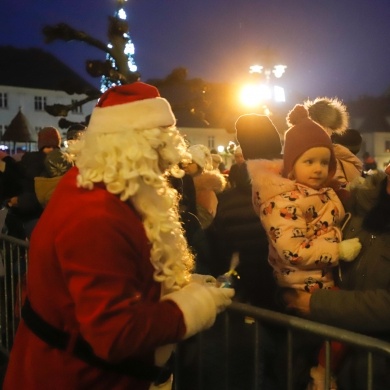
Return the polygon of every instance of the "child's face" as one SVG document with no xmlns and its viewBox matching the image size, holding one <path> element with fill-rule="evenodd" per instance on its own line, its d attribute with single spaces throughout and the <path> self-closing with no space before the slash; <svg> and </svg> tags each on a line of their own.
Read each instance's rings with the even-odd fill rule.
<svg viewBox="0 0 390 390">
<path fill-rule="evenodd" d="M 299 183 L 315 189 L 319 189 L 323 187 L 328 178 L 330 158 L 331 158 L 331 153 L 329 149 L 325 147 L 317 147 L 306 150 L 295 162 L 293 172 L 293 178 Z"/>
</svg>

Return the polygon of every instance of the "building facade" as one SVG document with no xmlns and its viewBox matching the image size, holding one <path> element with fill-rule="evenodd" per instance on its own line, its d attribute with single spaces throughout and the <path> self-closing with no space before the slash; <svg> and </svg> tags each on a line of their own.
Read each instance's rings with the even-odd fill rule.
<svg viewBox="0 0 390 390">
<path fill-rule="evenodd" d="M 26 119 L 33 140 L 37 140 L 37 134 L 42 127 L 50 126 L 57 127 L 64 137 L 67 129 L 61 129 L 58 124 L 59 118 L 48 114 L 45 110 L 46 105 L 60 104 L 67 105 L 71 104 L 73 100 L 77 101 L 86 97 L 86 95 L 80 94 L 70 95 L 63 91 L 34 88 L 17 87 L 5 85 L 0 85 L 0 134 L 3 135 L 8 127 L 19 111 L 23 114 Z M 84 121 L 86 116 L 90 114 L 97 101 L 91 101 L 69 113 L 67 117 L 68 121 L 79 123 Z M 20 142 L 18 146 L 23 147 Z M 34 144 L 31 149 L 34 150 Z"/>
</svg>

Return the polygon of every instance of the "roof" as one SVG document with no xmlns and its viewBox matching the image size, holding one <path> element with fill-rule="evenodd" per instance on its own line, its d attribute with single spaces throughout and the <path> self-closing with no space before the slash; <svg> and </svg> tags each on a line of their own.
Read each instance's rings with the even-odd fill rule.
<svg viewBox="0 0 390 390">
<path fill-rule="evenodd" d="M 23 113 L 19 109 L 19 111 L 13 119 L 10 124 L 1 138 L 2 141 L 25 142 L 36 142 L 36 139 L 34 137 L 27 119 Z"/>
<path fill-rule="evenodd" d="M 94 86 L 86 81 L 74 71 L 51 54 L 41 49 L 35 48 L 22 49 L 9 46 L 0 46 L 0 85 L 37 89 L 56 90 L 64 91 L 68 93 L 72 93 L 83 94 L 92 91 L 98 91 Z"/>
</svg>

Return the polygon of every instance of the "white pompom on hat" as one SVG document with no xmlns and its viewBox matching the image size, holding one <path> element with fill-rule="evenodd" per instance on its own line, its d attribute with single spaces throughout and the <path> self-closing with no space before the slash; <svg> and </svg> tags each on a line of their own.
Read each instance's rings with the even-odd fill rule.
<svg viewBox="0 0 390 390">
<path fill-rule="evenodd" d="M 114 133 L 125 132 L 129 130 L 143 130 L 152 129 L 158 127 L 168 127 L 176 124 L 176 120 L 169 103 L 166 99 L 160 97 L 158 89 L 151 85 L 141 82 L 134 82 L 134 83 L 113 87 L 105 92 L 100 98 L 92 113 L 88 128 L 88 133 Z"/>
<path fill-rule="evenodd" d="M 192 157 L 192 161 L 194 162 L 202 168 L 206 170 L 211 170 L 213 169 L 212 162 L 212 158 L 210 150 L 204 145 L 200 144 L 196 144 L 189 147 L 188 150 Z"/>
<path fill-rule="evenodd" d="M 349 115 L 347 111 L 347 107 L 337 98 L 319 97 L 312 101 L 308 100 L 304 102 L 304 105 L 308 110 L 310 118 L 322 126 L 327 131 L 330 136 L 333 133 L 342 134 L 347 129 L 349 120 Z"/>
</svg>

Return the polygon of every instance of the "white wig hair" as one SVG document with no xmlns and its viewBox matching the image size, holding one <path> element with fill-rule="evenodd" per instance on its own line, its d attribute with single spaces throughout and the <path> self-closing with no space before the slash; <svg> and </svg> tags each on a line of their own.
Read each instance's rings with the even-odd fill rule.
<svg viewBox="0 0 390 390">
<path fill-rule="evenodd" d="M 151 253 L 151 262 L 154 267 L 154 279 L 162 283 L 163 293 L 176 290 L 186 284 L 193 265 L 193 255 L 189 249 L 179 217 L 178 206 L 179 196 L 177 191 L 170 186 L 164 173 L 168 170 L 174 177 L 181 177 L 184 173 L 177 165 L 182 159 L 189 158 L 185 141 L 175 126 L 169 127 L 160 127 L 147 130 L 129 130 L 125 132 L 97 133 L 90 133 L 86 131 L 83 139 L 77 143 L 77 152 L 76 165 L 79 170 L 77 185 L 83 188 L 92 189 L 95 183 L 104 183 L 108 192 L 119 196 L 122 201 L 128 201 L 132 203 L 141 216 L 147 237 L 152 244 Z"/>
</svg>

